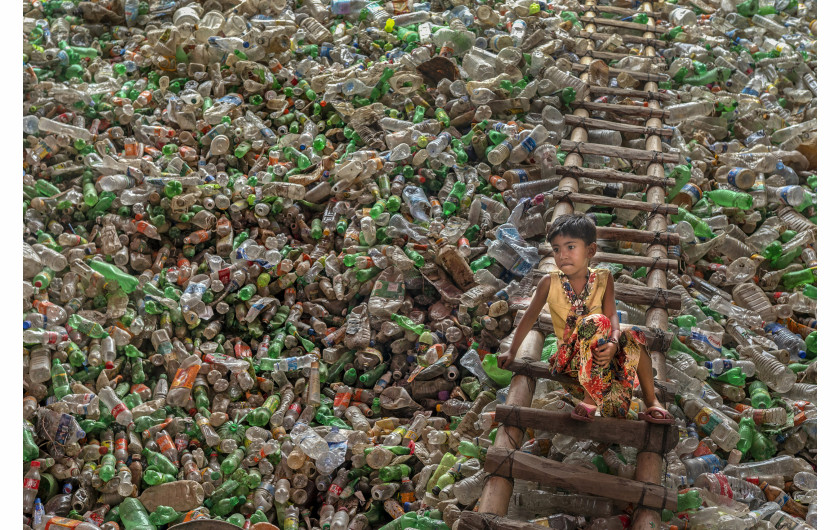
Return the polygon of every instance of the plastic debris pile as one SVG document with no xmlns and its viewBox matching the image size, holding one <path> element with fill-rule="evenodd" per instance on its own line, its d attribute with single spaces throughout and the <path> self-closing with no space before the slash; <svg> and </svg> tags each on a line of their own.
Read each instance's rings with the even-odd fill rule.
<svg viewBox="0 0 840 530">
<path fill-rule="evenodd" d="M 643 25 L 655 20 L 628 2 L 524 1 L 288 0 L 101 0 L 24 2 L 23 344 L 24 348 L 24 528 L 152 530 L 185 521 L 219 517 L 240 527 L 455 530 L 461 511 L 474 509 L 487 476 L 483 460 L 496 435 L 495 406 L 505 401 L 512 374 L 496 367 L 496 354 L 509 346 L 517 311 L 534 284 L 557 194 L 575 109 L 594 103 L 641 105 L 641 79 L 657 77 L 665 111 L 663 151 L 679 158 L 664 168 L 674 183 L 666 201 L 679 207 L 668 228 L 681 242 L 668 250 L 681 269 L 667 271 L 668 288 L 681 297 L 682 309 L 671 313 L 664 388 L 678 397 L 668 407 L 678 419 L 680 441 L 663 470 L 663 485 L 679 488 L 679 512 L 663 512 L 661 528 L 808 528 L 816 526 L 816 2 L 697 0 L 650 4 L 663 44 L 650 59 L 619 25 L 588 34 L 586 10 L 597 8 L 598 18 Z M 633 510 L 608 499 L 567 494 L 518 481 L 509 515 L 557 528 L 626 528 Z M 636 453 L 533 428 L 521 450 L 632 479 Z M 608 127 L 645 123 L 596 106 L 588 143 L 645 150 L 644 134 Z M 634 209 L 575 203 L 602 227 L 644 228 L 645 213 Z M 645 185 L 579 177 L 579 192 L 644 202 Z M 564 411 L 575 404 L 558 384 L 540 379 L 532 407 Z M 617 155 L 582 154 L 585 167 L 630 175 L 646 166 Z M 602 262 L 620 284 L 643 285 L 648 268 Z M 645 244 L 603 240 L 600 252 L 643 256 Z M 644 326 L 646 308 L 617 301 L 622 321 Z M 558 339 L 549 334 L 542 359 L 548 359 Z"/>
</svg>

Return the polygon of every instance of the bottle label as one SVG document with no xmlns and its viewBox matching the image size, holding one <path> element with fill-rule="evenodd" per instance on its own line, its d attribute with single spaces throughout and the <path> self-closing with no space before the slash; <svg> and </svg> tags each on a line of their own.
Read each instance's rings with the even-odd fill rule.
<svg viewBox="0 0 840 530">
<path fill-rule="evenodd" d="M 535 150 L 536 146 L 536 142 L 533 137 L 529 137 L 524 140 L 521 144 L 522 147 L 529 153 L 533 152 Z"/>
<path fill-rule="evenodd" d="M 717 480 L 720 489 L 716 493 L 719 495 L 727 497 L 730 499 L 734 499 L 734 493 L 730 485 L 726 476 L 719 473 L 715 473 L 714 476 Z"/>
<path fill-rule="evenodd" d="M 343 489 L 343 488 L 334 483 L 329 486 L 328 492 L 334 494 L 337 498 L 342 493 Z"/>
<path fill-rule="evenodd" d="M 510 170 L 516 177 L 519 183 L 525 182 L 529 182 L 528 176 L 528 172 L 522 169 L 514 169 Z M 481 205 L 483 210 L 488 210 L 486 205 L 482 200 Z"/>
<path fill-rule="evenodd" d="M 162 454 L 167 451 L 175 449 L 174 443 L 168 435 L 161 433 L 156 438 L 156 442 Z"/>
<path fill-rule="evenodd" d="M 794 189 L 794 186 L 785 186 L 777 189 L 777 194 L 781 201 L 783 201 L 786 205 L 790 205 L 788 201 L 788 196 L 792 189 Z"/>
<path fill-rule="evenodd" d="M 706 335 L 701 331 L 697 328 L 692 328 L 690 338 L 691 340 L 696 341 L 707 344 L 718 352 L 722 352 L 721 337 L 717 334 Z"/>
<path fill-rule="evenodd" d="M 66 528 L 75 528 L 80 525 L 83 521 L 60 517 L 54 517 L 49 520 L 43 530 L 58 530 Z"/>
<path fill-rule="evenodd" d="M 728 172 L 727 177 L 727 182 L 733 186 L 737 186 L 736 182 L 739 174 L 746 169 L 744 168 L 734 168 Z"/>
<path fill-rule="evenodd" d="M 187 368 L 178 370 L 173 380 L 170 390 L 181 388 L 192 389 L 195 380 L 200 368 L 200 365 L 194 365 Z"/>
<path fill-rule="evenodd" d="M 24 478 L 23 485 L 24 489 L 34 490 L 38 490 L 40 483 L 40 479 L 30 478 Z"/>
<path fill-rule="evenodd" d="M 702 429 L 705 434 L 710 435 L 721 422 L 721 420 L 713 410 L 707 407 L 703 407 L 694 418 L 696 425 Z"/>
<path fill-rule="evenodd" d="M 70 426 L 73 421 L 72 415 L 64 414 L 60 417 L 54 439 L 55 443 L 58 445 L 65 445 L 71 434 Z"/>
<path fill-rule="evenodd" d="M 128 411 L 128 410 L 127 406 L 123 403 L 121 402 L 111 409 L 111 414 L 115 419 L 121 414 Z"/>
<path fill-rule="evenodd" d="M 695 205 L 701 198 L 702 192 L 699 187 L 692 183 L 688 183 L 681 188 L 680 193 L 684 195 L 688 196 L 691 206 Z"/>
</svg>

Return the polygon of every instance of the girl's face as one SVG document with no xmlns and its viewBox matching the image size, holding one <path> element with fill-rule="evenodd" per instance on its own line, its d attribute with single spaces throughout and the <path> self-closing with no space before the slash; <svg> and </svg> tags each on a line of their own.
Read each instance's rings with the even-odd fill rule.
<svg viewBox="0 0 840 530">
<path fill-rule="evenodd" d="M 551 242 L 554 260 L 558 268 L 565 274 L 570 277 L 575 277 L 585 272 L 590 259 L 595 255 L 597 248 L 596 242 L 586 246 L 584 240 L 564 235 L 558 235 Z"/>
</svg>

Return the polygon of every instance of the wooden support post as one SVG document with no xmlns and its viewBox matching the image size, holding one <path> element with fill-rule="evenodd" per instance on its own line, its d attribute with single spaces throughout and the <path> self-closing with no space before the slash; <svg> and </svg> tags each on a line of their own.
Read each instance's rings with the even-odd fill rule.
<svg viewBox="0 0 840 530">
<path fill-rule="evenodd" d="M 638 454 L 635 479 L 644 482 L 660 483 L 663 461 L 663 456 L 657 452 L 643 451 Z M 639 506 L 635 511 L 631 530 L 647 530 L 660 524 L 660 512 Z M 647 313 L 646 322 L 649 327 L 663 329 L 667 326 L 668 312 L 661 308 L 650 308 Z M 667 286 L 665 271 L 654 269 L 648 272 L 647 285 L 653 288 L 663 288 Z M 650 349 L 655 377 L 664 377 L 665 371 L 664 355 L 658 350 Z M 647 191 L 646 200 L 652 204 L 661 204 L 665 202 L 665 189 L 660 186 L 652 186 Z M 651 231 L 665 230 L 668 219 L 663 215 L 655 214 L 649 216 L 646 228 Z M 649 245 L 647 257 L 667 257 L 667 248 L 663 245 Z M 653 177 L 665 177 L 664 168 L 661 163 L 653 163 L 648 166 L 646 174 Z M 662 151 L 662 142 L 660 137 L 652 135 L 647 138 L 646 148 L 652 151 Z M 651 117 L 645 125 L 651 127 L 662 127 L 661 119 Z M 644 50 L 645 56 L 653 56 L 657 53 L 653 47 L 647 46 Z M 645 85 L 645 90 L 652 91 L 658 90 L 658 86 L 653 81 Z M 649 13 L 652 9 L 650 2 L 644 2 L 641 9 Z M 659 101 L 651 101 L 648 105 L 652 108 L 660 108 Z M 653 37 L 655 32 L 649 31 L 644 34 L 645 37 Z M 656 25 L 652 19 L 648 24 L 651 29 Z"/>
<path fill-rule="evenodd" d="M 601 496 L 620 501 L 635 503 L 639 506 L 645 506 L 658 509 L 677 510 L 677 495 L 676 490 L 653 484 L 636 481 L 602 473 L 594 472 L 590 469 L 558 462 L 522 452 L 493 447 L 486 453 L 485 470 L 496 476 L 520 478 L 572 491 Z"/>
<path fill-rule="evenodd" d="M 562 433 L 577 438 L 594 440 L 602 443 L 626 445 L 642 450 L 666 453 L 675 447 L 679 439 L 678 429 L 674 426 L 658 425 L 643 421 L 606 417 L 597 417 L 591 422 L 582 422 L 571 418 L 571 413 L 525 407 L 515 407 L 507 405 L 497 405 L 495 421 L 508 425 L 520 426 L 524 428 L 538 426 L 540 430 Z"/>
<path fill-rule="evenodd" d="M 479 503 L 479 512 L 504 516 L 507 511 L 513 487 L 512 481 L 500 476 L 490 476 L 486 482 Z M 512 379 L 508 396 L 506 401 L 512 405 L 529 406 L 533 398 L 534 384 L 532 379 L 523 375 L 516 375 Z M 540 331 L 532 330 L 528 334 L 521 345 L 516 360 L 535 361 L 540 359 L 544 339 L 544 335 Z M 493 448 L 503 451 L 514 450 L 519 448 L 522 442 L 523 430 L 517 427 L 503 425 L 498 430 Z"/>
</svg>

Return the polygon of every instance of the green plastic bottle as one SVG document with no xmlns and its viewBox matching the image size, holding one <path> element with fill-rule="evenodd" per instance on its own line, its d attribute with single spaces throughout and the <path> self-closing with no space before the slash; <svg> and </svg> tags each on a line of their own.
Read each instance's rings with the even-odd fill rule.
<svg viewBox="0 0 840 530">
<path fill-rule="evenodd" d="M 117 282 L 121 289 L 127 294 L 133 293 L 137 288 L 139 284 L 139 279 L 130 274 L 122 272 L 119 268 L 114 265 L 108 264 L 101 261 L 92 260 L 87 263 L 91 268 L 103 275 L 106 279 Z"/>
<path fill-rule="evenodd" d="M 156 530 L 156 528 L 149 519 L 149 515 L 145 508 L 138 498 L 134 497 L 127 497 L 119 506 L 119 513 L 121 521 L 126 530 Z"/>
<path fill-rule="evenodd" d="M 735 207 L 744 210 L 748 210 L 752 208 L 753 201 L 753 197 L 746 193 L 725 189 L 717 189 L 706 192 L 704 196 L 708 198 L 717 205 L 725 207 Z"/>
<path fill-rule="evenodd" d="M 772 403 L 772 399 L 770 396 L 768 388 L 766 384 L 760 381 L 754 381 L 749 387 L 749 391 L 752 407 L 758 409 L 765 409 L 770 407 Z"/>
<path fill-rule="evenodd" d="M 818 280 L 812 268 L 807 268 L 802 270 L 789 272 L 783 275 L 780 282 L 786 291 L 792 291 L 802 285 L 815 283 Z"/>
<path fill-rule="evenodd" d="M 696 236 L 707 239 L 712 238 L 714 235 L 707 223 L 698 217 L 682 208 L 678 208 L 678 214 L 672 216 L 674 220 L 678 222 L 684 220 L 688 222 L 693 227 Z"/>
<path fill-rule="evenodd" d="M 68 376 L 64 367 L 59 359 L 55 358 L 53 361 L 51 369 L 51 378 L 55 397 L 59 400 L 72 393 Z"/>
</svg>

